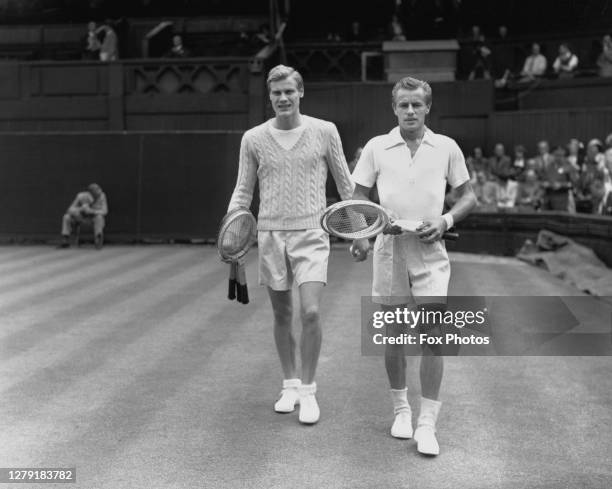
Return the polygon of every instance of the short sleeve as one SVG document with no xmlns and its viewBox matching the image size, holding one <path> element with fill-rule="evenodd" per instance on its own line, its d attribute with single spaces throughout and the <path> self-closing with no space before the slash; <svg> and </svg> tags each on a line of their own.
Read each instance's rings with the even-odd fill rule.
<svg viewBox="0 0 612 489">
<path fill-rule="evenodd" d="M 470 180 L 470 178 L 463 153 L 455 141 L 451 141 L 451 144 L 449 158 L 449 165 L 447 177 L 447 181 L 452 188 L 456 188 Z"/>
<path fill-rule="evenodd" d="M 375 164 L 373 146 L 370 141 L 364 148 L 352 174 L 353 181 L 357 184 L 367 188 L 373 187 L 376 182 L 378 174 Z"/>
</svg>

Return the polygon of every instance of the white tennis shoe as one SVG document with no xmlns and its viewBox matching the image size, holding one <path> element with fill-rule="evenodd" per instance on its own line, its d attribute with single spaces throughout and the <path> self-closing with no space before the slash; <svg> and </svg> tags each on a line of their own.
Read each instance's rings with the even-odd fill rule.
<svg viewBox="0 0 612 489">
<path fill-rule="evenodd" d="M 427 425 L 423 425 L 418 427 L 414 433 L 414 438 L 417 443 L 417 451 L 422 454 L 435 456 L 440 454 L 440 448 L 435 435 L 435 431 L 434 427 Z"/>
<path fill-rule="evenodd" d="M 302 384 L 299 388 L 299 401 L 300 405 L 299 416 L 299 421 L 304 424 L 313 424 L 317 423 L 320 417 L 320 410 L 315 396 L 316 390 L 316 383 L 314 382 L 311 384 Z"/>
<path fill-rule="evenodd" d="M 299 403 L 299 394 L 298 390 L 301 385 L 301 379 L 285 379 L 283 382 L 283 387 L 281 391 L 280 396 L 274 406 L 274 410 L 279 413 L 289 413 L 295 411 L 295 405 Z"/>
<path fill-rule="evenodd" d="M 417 451 L 422 454 L 434 456 L 440 454 L 440 448 L 435 435 L 436 431 L 435 427 L 441 406 L 441 402 L 434 400 L 422 397 L 420 414 L 417 423 L 417 427 L 414 433 L 414 438 L 417 443 Z"/>
<path fill-rule="evenodd" d="M 393 424 L 391 428 L 391 435 L 396 438 L 405 439 L 409 439 L 413 437 L 412 415 L 411 411 L 405 410 L 397 413 Z"/>
</svg>

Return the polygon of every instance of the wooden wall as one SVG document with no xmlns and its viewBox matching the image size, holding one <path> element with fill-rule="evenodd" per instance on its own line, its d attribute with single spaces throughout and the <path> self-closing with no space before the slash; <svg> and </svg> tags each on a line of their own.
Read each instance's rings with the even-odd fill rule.
<svg viewBox="0 0 612 489">
<path fill-rule="evenodd" d="M 0 134 L 0 146 L 4 150 L 0 161 L 0 236 L 4 239 L 31 239 L 55 237 L 60 231 L 61 218 L 76 194 L 92 182 L 99 183 L 106 193 L 109 204 L 107 234 L 135 239 L 160 236 L 168 238 L 210 238 L 216 235 L 218 222 L 224 214 L 235 182 L 241 132 L 134 132 L 10 134 Z"/>
</svg>

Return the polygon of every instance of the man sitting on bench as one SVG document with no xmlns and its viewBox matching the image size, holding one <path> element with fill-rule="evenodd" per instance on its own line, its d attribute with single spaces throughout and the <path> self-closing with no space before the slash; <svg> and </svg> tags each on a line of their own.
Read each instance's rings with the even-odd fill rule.
<svg viewBox="0 0 612 489">
<path fill-rule="evenodd" d="M 96 249 L 100 249 L 103 244 L 103 232 L 105 224 L 105 217 L 108 212 L 106 196 L 98 184 L 93 183 L 89 185 L 86 191 L 79 192 L 63 217 L 62 226 L 62 240 L 61 247 L 66 248 L 70 246 L 69 240 L 73 225 L 79 226 L 84 223 L 93 225 Z"/>
</svg>

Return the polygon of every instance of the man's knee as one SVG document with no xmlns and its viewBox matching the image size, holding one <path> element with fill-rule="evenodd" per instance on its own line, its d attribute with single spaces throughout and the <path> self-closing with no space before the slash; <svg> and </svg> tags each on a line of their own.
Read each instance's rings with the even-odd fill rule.
<svg viewBox="0 0 612 489">
<path fill-rule="evenodd" d="M 304 327 L 315 327 L 319 325 L 320 316 L 319 307 L 314 305 L 313 306 L 309 306 L 301 310 L 301 316 L 302 322 Z"/>
<path fill-rule="evenodd" d="M 291 304 L 277 304 L 273 309 L 275 324 L 278 327 L 291 327 L 292 319 L 292 308 Z"/>
<path fill-rule="evenodd" d="M 94 215 L 92 218 L 93 225 L 96 232 L 96 233 L 100 233 L 103 231 L 105 224 L 105 220 L 104 216 L 100 215 Z"/>
</svg>

